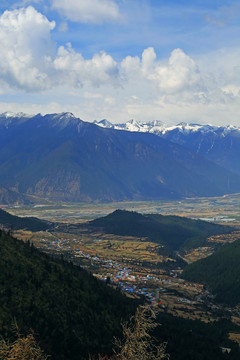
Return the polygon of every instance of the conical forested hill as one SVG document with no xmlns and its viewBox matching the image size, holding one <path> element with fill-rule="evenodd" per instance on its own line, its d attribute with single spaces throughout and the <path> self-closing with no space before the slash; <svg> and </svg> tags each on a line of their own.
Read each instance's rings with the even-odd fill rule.
<svg viewBox="0 0 240 360">
<path fill-rule="evenodd" d="M 205 242 L 208 236 L 230 232 L 234 229 L 230 227 L 216 224 L 200 220 L 196 220 L 177 216 L 165 216 L 158 214 L 141 214 L 133 211 L 117 210 L 108 215 L 94 220 L 89 223 L 93 228 L 102 228 L 107 233 L 126 236 L 130 236 L 147 237 L 149 240 L 159 244 L 164 245 L 171 250 L 177 251 L 181 249 L 202 246 Z"/>
</svg>

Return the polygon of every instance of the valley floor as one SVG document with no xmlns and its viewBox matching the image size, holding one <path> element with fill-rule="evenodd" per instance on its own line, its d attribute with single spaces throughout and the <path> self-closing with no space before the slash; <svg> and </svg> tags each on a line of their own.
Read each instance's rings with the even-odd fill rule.
<svg viewBox="0 0 240 360">
<path fill-rule="evenodd" d="M 84 228 L 80 231 L 74 232 L 63 232 L 59 231 L 34 233 L 21 230 L 14 232 L 14 236 L 25 241 L 29 240 L 39 249 L 54 256 L 62 256 L 66 259 L 82 266 L 90 271 L 97 277 L 107 282 L 111 286 L 123 292 L 128 296 L 137 298 L 145 296 L 147 300 L 158 307 L 159 311 L 190 319 L 199 319 L 205 322 L 210 322 L 223 318 L 231 319 L 235 324 L 240 325 L 240 309 L 228 307 L 214 303 L 214 297 L 200 284 L 195 284 L 181 279 L 182 267 L 175 264 L 177 260 L 158 254 L 159 245 L 150 242 L 143 238 L 117 236 L 98 232 L 91 232 Z M 53 221 L 61 222 L 65 224 L 74 224 L 105 215 L 117 209 L 124 209 L 137 211 L 143 213 L 160 213 L 164 215 L 171 214 L 214 221 L 218 223 L 236 225 L 236 232 L 232 234 L 219 235 L 209 238 L 207 246 L 197 248 L 181 254 L 182 258 L 189 263 L 212 254 L 215 246 L 234 241 L 240 237 L 239 227 L 240 223 L 240 216 L 238 212 L 240 201 L 240 194 L 215 198 L 187 199 L 177 202 L 144 202 L 132 203 L 128 202 L 108 204 L 68 204 L 28 207 L 22 208 L 18 207 L 5 209 L 12 214 L 23 216 L 32 216 Z M 230 334 L 231 338 L 240 343 L 239 334 Z"/>
<path fill-rule="evenodd" d="M 12 207 L 6 207 L 6 210 L 12 214 L 19 216 L 32 216 L 53 221 L 65 221 L 71 223 L 88 220 L 107 215 L 117 209 L 123 209 L 131 211 L 136 211 L 142 213 L 158 213 L 164 215 L 176 215 L 202 219 L 212 221 L 223 224 L 229 224 L 240 225 L 240 216 L 239 212 L 240 204 L 240 194 L 232 194 L 220 197 L 190 198 L 183 199 L 179 201 L 151 201 L 129 202 L 99 203 L 68 203 L 35 205 L 22 207 L 18 206 Z"/>
</svg>

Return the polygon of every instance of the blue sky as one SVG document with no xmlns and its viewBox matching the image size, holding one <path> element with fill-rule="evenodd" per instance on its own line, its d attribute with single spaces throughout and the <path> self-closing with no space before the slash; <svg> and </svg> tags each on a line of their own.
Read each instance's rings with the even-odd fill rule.
<svg viewBox="0 0 240 360">
<path fill-rule="evenodd" d="M 203 123 L 239 125 L 240 111 L 240 5 L 238 1 L 128 0 L 28 0 L 11 1 L 2 0 L 0 4 L 0 112 L 10 111 L 32 113 L 43 113 L 70 111 L 84 120 L 91 121 L 106 118 L 113 122 L 124 122 L 132 118 L 142 121 L 158 119 L 168 124 L 175 124 L 182 121 Z"/>
</svg>

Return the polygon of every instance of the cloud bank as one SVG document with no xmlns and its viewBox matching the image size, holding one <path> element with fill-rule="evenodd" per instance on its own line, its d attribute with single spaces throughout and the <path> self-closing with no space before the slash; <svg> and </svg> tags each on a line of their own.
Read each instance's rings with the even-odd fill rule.
<svg viewBox="0 0 240 360">
<path fill-rule="evenodd" d="M 104 51 L 95 54 L 90 58 L 86 58 L 79 52 L 74 49 L 70 43 L 59 46 L 53 41 L 52 32 L 57 25 L 31 6 L 6 12 L 0 16 L 0 93 L 6 89 L 13 89 L 30 94 L 47 93 L 53 97 L 53 93 L 57 93 L 59 98 L 70 99 L 72 105 L 74 97 L 81 105 L 81 109 L 88 119 L 91 115 L 93 120 L 98 113 L 104 116 L 116 117 L 116 121 L 123 121 L 133 117 L 139 118 L 145 114 L 147 118 L 157 118 L 159 113 L 171 120 L 181 113 L 182 118 L 187 117 L 196 118 L 200 111 L 204 118 L 214 113 L 214 109 L 225 113 L 231 107 L 236 111 L 240 104 L 240 69 L 238 65 L 239 53 L 227 63 L 223 60 L 230 58 L 228 54 L 222 53 L 222 58 L 211 57 L 220 67 L 214 65 L 206 66 L 206 62 L 211 62 L 211 58 L 203 59 L 193 58 L 179 48 L 172 50 L 167 59 L 159 59 L 153 47 L 146 47 L 140 56 L 129 55 L 118 61 Z M 120 18 L 117 4 L 111 0 L 101 0 L 81 1 L 74 1 L 54 0 L 53 5 L 58 11 L 62 11 L 66 17 L 74 21 L 94 22 Z"/>
</svg>

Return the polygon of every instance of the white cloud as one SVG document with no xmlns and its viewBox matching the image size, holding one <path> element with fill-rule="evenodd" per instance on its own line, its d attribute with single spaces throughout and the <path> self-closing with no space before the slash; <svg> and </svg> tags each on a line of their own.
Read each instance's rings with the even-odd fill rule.
<svg viewBox="0 0 240 360">
<path fill-rule="evenodd" d="M 101 99 L 103 96 L 99 93 L 94 93 L 86 91 L 85 93 L 84 91 L 83 97 L 86 99 Z"/>
<path fill-rule="evenodd" d="M 43 105 L 35 105 L 34 109 L 39 109 L 43 112 L 53 111 L 72 111 L 88 121 L 97 117 L 108 118 L 113 121 L 120 122 L 134 117 L 139 120 L 161 119 L 169 122 L 186 120 L 191 121 L 198 121 L 200 113 L 203 120 L 214 116 L 219 120 L 229 116 L 239 122 L 237 118 L 240 107 L 240 69 L 239 65 L 240 53 L 239 49 L 231 49 L 200 57 L 193 57 L 188 55 L 181 49 L 174 49 L 168 59 L 159 59 L 153 47 L 149 47 L 144 50 L 141 56 L 127 56 L 118 63 L 110 54 L 103 51 L 87 59 L 68 44 L 58 48 L 50 35 L 55 26 L 55 22 L 50 22 L 47 18 L 32 7 L 4 12 L 0 17 L 0 92 L 4 92 L 4 84 L 8 86 L 8 92 L 18 89 L 18 94 L 25 91 L 38 98 L 37 104 L 42 95 Z M 18 104 L 19 111 L 30 108 L 29 104 Z M 10 108 L 5 110 L 15 110 Z"/>
<path fill-rule="evenodd" d="M 102 52 L 99 54 L 95 54 L 91 60 L 85 60 L 81 54 L 76 52 L 72 48 L 70 43 L 67 48 L 63 46 L 59 47 L 57 56 L 54 61 L 54 65 L 55 69 L 59 72 L 58 76 L 60 83 L 64 84 L 67 83 L 73 86 L 80 87 L 84 85 L 91 85 L 95 87 L 98 87 L 104 84 L 115 85 L 118 74 L 117 64 L 112 57 L 104 52 Z"/>
<path fill-rule="evenodd" d="M 110 96 L 106 96 L 108 97 L 105 97 L 104 101 L 106 101 L 104 102 L 110 105 L 115 105 L 116 103 L 116 99 Z"/>
<path fill-rule="evenodd" d="M 61 23 L 60 24 L 58 28 L 60 32 L 67 32 L 68 30 L 68 23 L 65 21 Z"/>
<path fill-rule="evenodd" d="M 145 90 L 150 88 L 151 93 L 161 97 L 164 96 L 169 98 L 175 96 L 183 98 L 187 96 L 186 92 L 192 97 L 194 93 L 202 91 L 204 87 L 203 80 L 197 65 L 193 59 L 187 55 L 180 49 L 173 50 L 168 60 L 163 63 L 158 60 L 154 50 L 151 46 L 143 51 L 141 59 L 138 57 L 126 57 L 121 63 L 121 69 L 122 79 L 131 83 L 137 82 L 143 86 Z"/>
<path fill-rule="evenodd" d="M 1 80 L 5 81 L 10 86 L 22 88 L 28 91 L 44 89 L 47 85 L 48 77 L 46 72 L 54 46 L 50 36 L 50 32 L 55 26 L 55 22 L 49 22 L 47 18 L 38 12 L 32 7 L 27 7 L 29 8 L 10 11 L 5 11 L 0 17 L 0 45 L 1 49 L 0 56 L 0 74 Z"/>
<path fill-rule="evenodd" d="M 114 21 L 120 19 L 119 9 L 117 4 L 112 0 L 56 0 L 52 0 L 52 7 L 57 10 L 68 19 L 75 22 L 92 23 L 100 24 L 105 21 Z"/>
<path fill-rule="evenodd" d="M 35 3 L 36 4 L 41 2 L 43 0 L 22 0 L 18 2 L 15 2 L 13 6 L 15 8 L 24 7 L 31 4 Z"/>
<path fill-rule="evenodd" d="M 143 74 L 147 77 L 149 77 L 149 75 L 153 70 L 155 66 L 155 62 L 157 57 L 155 52 L 153 48 L 152 47 L 148 47 L 150 48 L 145 49 L 142 54 L 142 68 Z"/>
<path fill-rule="evenodd" d="M 66 47 L 60 46 L 56 53 L 56 47 L 51 38 L 51 31 L 55 26 L 55 22 L 49 22 L 45 16 L 35 10 L 32 6 L 11 11 L 5 11 L 0 17 L 0 80 L 5 82 L 8 86 L 22 89 L 28 92 L 43 90 L 56 86 L 68 84 L 73 87 L 79 87 L 87 85 L 98 87 L 104 84 L 117 85 L 118 69 L 117 64 L 112 57 L 104 52 L 95 55 L 90 59 L 84 59 L 81 53 L 75 52 L 70 43 Z"/>
<path fill-rule="evenodd" d="M 240 86 L 237 86 L 235 85 L 230 84 L 226 86 L 221 89 L 225 94 L 235 97 L 240 95 Z"/>
<path fill-rule="evenodd" d="M 193 88 L 199 87 L 201 83 L 201 79 L 199 71 L 197 66 L 193 60 L 180 49 L 175 49 L 171 54 L 171 55 L 166 66 L 157 65 L 151 74 L 150 72 L 148 76 L 149 79 L 157 81 L 159 87 L 163 92 L 170 93 L 177 93 L 177 92 Z"/>
<path fill-rule="evenodd" d="M 229 23 L 235 19 L 239 20 L 240 11 L 240 7 L 238 3 L 234 3 L 227 6 L 223 6 L 219 7 L 219 9 L 215 11 L 205 15 L 205 21 L 211 25 L 222 27 L 226 26 Z"/>
</svg>

